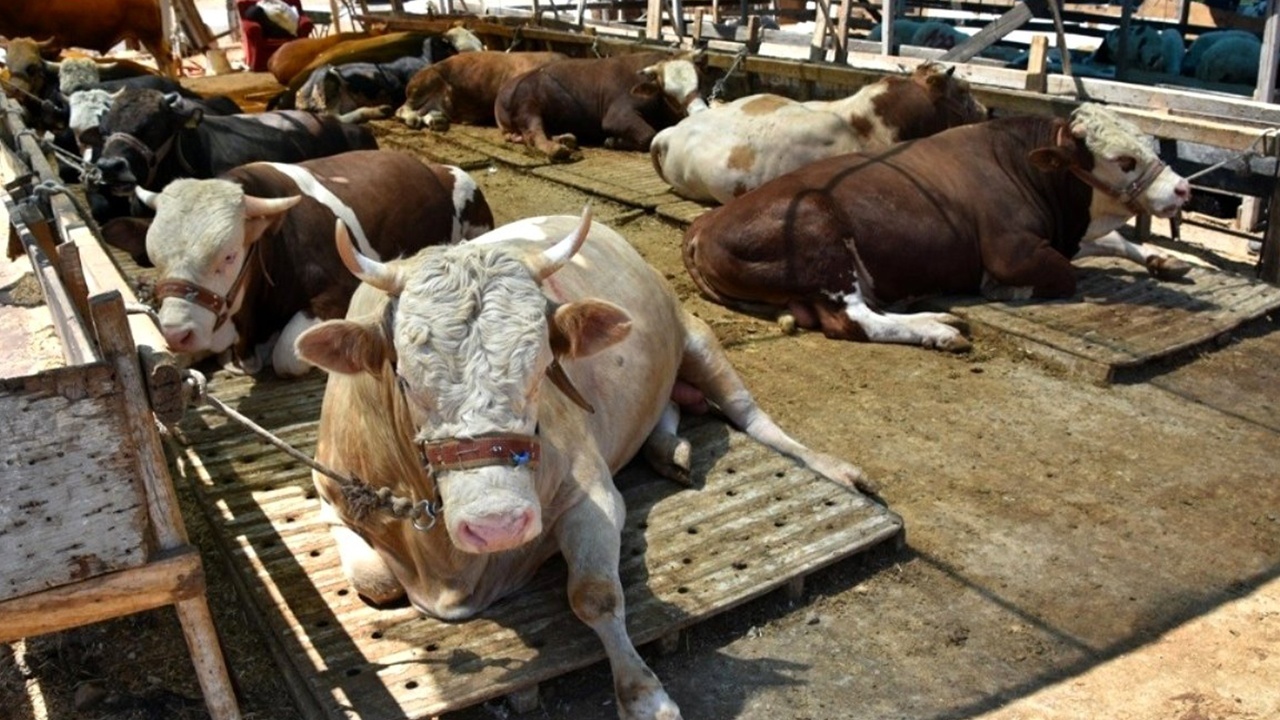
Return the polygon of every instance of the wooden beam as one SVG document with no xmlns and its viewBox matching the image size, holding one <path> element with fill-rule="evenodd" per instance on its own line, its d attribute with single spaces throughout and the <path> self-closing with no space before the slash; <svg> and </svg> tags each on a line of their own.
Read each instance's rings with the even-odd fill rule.
<svg viewBox="0 0 1280 720">
<path fill-rule="evenodd" d="M 1047 64 L 1048 38 L 1043 35 L 1036 35 L 1032 39 L 1026 75 L 1025 89 L 1032 92 L 1043 93 L 1047 88 Z"/>
<path fill-rule="evenodd" d="M 135 568 L 105 575 L 8 600 L 0 604 L 0 643 L 46 634 L 169 605 L 178 600 L 196 596 L 205 590 L 204 577 L 198 551 L 188 546 L 166 558 L 154 560 Z"/>
<path fill-rule="evenodd" d="M 1277 79 L 1277 62 L 1280 62 L 1280 0 L 1273 0 L 1268 4 L 1269 10 L 1265 24 L 1262 47 L 1260 53 L 1257 83 L 1253 96 L 1254 100 L 1269 103 L 1275 101 L 1275 87 Z"/>
<path fill-rule="evenodd" d="M 941 62 L 966 62 L 1013 31 L 1020 28 L 1035 15 L 1032 8 L 1025 2 L 1019 2 L 1010 9 L 962 43 L 954 47 L 937 59 Z"/>
</svg>

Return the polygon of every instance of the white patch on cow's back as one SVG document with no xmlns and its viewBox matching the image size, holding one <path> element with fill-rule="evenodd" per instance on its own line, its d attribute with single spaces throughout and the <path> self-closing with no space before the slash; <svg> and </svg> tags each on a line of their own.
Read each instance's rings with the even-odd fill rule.
<svg viewBox="0 0 1280 720">
<path fill-rule="evenodd" d="M 474 244 L 489 244 L 520 240 L 539 241 L 546 241 L 553 237 L 542 226 L 546 225 L 555 216 L 544 216 L 524 219 L 499 227 L 468 241 Z"/>
<path fill-rule="evenodd" d="M 298 165 L 268 162 L 260 164 L 273 168 L 293 180 L 301 192 L 324 205 L 346 224 L 361 253 L 373 259 L 381 261 L 382 259 L 372 247 L 353 209 L 330 191 L 308 170 Z"/>
<path fill-rule="evenodd" d="M 474 227 L 463 219 L 465 211 L 475 200 L 478 187 L 473 178 L 464 170 L 456 166 L 446 165 L 445 167 L 453 178 L 454 182 L 452 196 L 454 210 L 452 240 L 456 242 L 473 237 L 483 229 Z M 485 226 L 482 231 L 486 231 L 490 228 Z"/>
<path fill-rule="evenodd" d="M 861 118 L 868 122 L 873 129 L 863 137 L 863 145 L 868 148 L 877 148 L 897 142 L 898 129 L 888 127 L 876 111 L 874 103 L 880 96 L 889 92 L 890 88 L 887 83 L 878 82 L 863 87 L 856 93 L 843 99 L 834 101 L 810 101 L 802 103 L 803 107 L 813 110 L 820 110 L 833 113 L 846 123 L 851 124 L 854 118 Z"/>
</svg>

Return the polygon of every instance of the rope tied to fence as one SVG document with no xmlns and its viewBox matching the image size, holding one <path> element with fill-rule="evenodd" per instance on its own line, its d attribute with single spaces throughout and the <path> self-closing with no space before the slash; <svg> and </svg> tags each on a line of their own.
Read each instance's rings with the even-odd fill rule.
<svg viewBox="0 0 1280 720">
<path fill-rule="evenodd" d="M 708 97 L 708 103 L 718 100 L 723 93 L 726 82 L 738 69 L 749 53 L 748 48 L 745 46 L 739 48 L 732 63 L 723 75 L 716 80 Z"/>
<path fill-rule="evenodd" d="M 394 495 L 390 487 L 375 488 L 358 477 L 344 475 L 316 461 L 208 392 L 207 379 L 198 371 L 187 369 L 182 376 L 193 403 L 208 405 L 257 435 L 271 445 L 315 471 L 338 483 L 353 521 L 359 522 L 374 512 L 382 510 L 397 518 L 410 520 L 417 530 L 425 532 L 435 526 L 442 509 L 442 503 L 428 500 L 415 500 Z"/>
<path fill-rule="evenodd" d="M 1246 159 L 1245 170 L 1249 169 L 1247 158 L 1265 154 L 1265 148 L 1259 150 L 1259 146 L 1269 137 L 1273 137 L 1280 133 L 1280 127 L 1273 127 L 1262 132 L 1249 146 L 1230 157 L 1185 177 L 1188 182 L 1242 159 Z"/>
</svg>

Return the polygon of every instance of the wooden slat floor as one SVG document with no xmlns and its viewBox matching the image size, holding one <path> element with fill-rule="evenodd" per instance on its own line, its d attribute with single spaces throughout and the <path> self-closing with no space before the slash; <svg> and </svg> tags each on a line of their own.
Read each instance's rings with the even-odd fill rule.
<svg viewBox="0 0 1280 720">
<path fill-rule="evenodd" d="M 1099 381 L 1111 381 L 1120 372 L 1212 341 L 1219 336 L 1280 307 L 1280 289 L 1234 273 L 1197 266 L 1183 282 L 1167 283 L 1150 278 L 1140 266 L 1109 258 L 1087 258 L 1076 263 L 1082 269 L 1077 296 L 1070 301 L 994 303 L 978 298 L 942 298 L 925 303 L 932 308 L 950 310 L 973 326 L 1010 336 L 1034 351 Z M 439 138 L 503 162 L 512 151 L 522 154 L 522 167 L 533 174 L 653 213 L 685 227 L 708 207 L 676 196 L 654 171 L 648 155 L 588 148 L 581 161 L 565 164 L 539 162 L 516 146 L 505 143 L 497 129 L 457 126 Z"/>
<path fill-rule="evenodd" d="M 308 469 L 208 407 L 189 411 L 170 444 L 176 473 L 188 479 L 236 571 L 236 580 L 251 609 L 263 620 L 304 710 L 315 717 L 382 719 L 423 718 L 482 702 L 594 663 L 604 657 L 600 642 L 569 610 L 564 590 L 565 576 L 559 559 L 548 564 L 525 591 L 468 622 L 446 623 L 421 617 L 414 609 L 376 609 L 366 606 L 346 585 L 327 531 L 316 520 L 318 508 Z M 694 489 L 663 482 L 640 465 L 629 466 L 619 477 L 628 506 L 621 565 L 630 634 L 638 644 L 666 636 L 901 533 L 899 516 L 808 471 L 714 420 L 697 420 L 682 430 L 695 446 Z M 210 380 L 209 391 L 307 454 L 313 453 L 323 377 L 280 383 L 219 374 Z"/>
</svg>

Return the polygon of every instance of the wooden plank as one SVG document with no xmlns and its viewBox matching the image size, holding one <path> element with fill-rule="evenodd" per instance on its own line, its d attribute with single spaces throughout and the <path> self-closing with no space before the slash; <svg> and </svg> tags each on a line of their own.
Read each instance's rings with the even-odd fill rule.
<svg viewBox="0 0 1280 720">
<path fill-rule="evenodd" d="M 1032 92 L 1043 93 L 1047 87 L 1047 63 L 1048 39 L 1044 36 L 1040 35 L 1033 38 L 1030 48 L 1030 53 L 1026 75 L 1025 89 Z"/>
<path fill-rule="evenodd" d="M 1238 275 L 1195 266 L 1183 283 L 1164 283 L 1149 277 L 1136 265 L 1109 258 L 1088 258 L 1076 263 L 1087 271 L 1082 273 L 1076 297 L 1069 301 L 990 302 L 978 298 L 938 299 L 926 305 L 951 311 L 968 321 L 1019 339 L 1040 354 L 1098 380 L 1110 381 L 1116 373 L 1205 344 L 1245 323 L 1280 308 L 1280 289 Z"/>
<path fill-rule="evenodd" d="M 127 423 L 112 369 L 101 364 L 47 370 L 35 376 L 0 380 L 0 435 L 7 440 L 0 448 L 0 467 L 4 468 L 4 500 L 0 504 L 0 601 L 141 565 L 146 559 L 146 497 L 134 471 L 132 444 L 120 441 L 118 430 Z"/>
<path fill-rule="evenodd" d="M 188 547 L 178 552 L 131 569 L 118 571 L 0 603 L 0 643 L 12 641 L 102 621 L 171 604 L 179 600 L 197 596 L 204 591 L 204 577 L 198 550 Z"/>
<path fill-rule="evenodd" d="M 1011 32 L 1020 28 L 1035 15 L 1027 2 L 1019 2 L 1010 9 L 962 43 L 952 48 L 937 59 L 941 62 L 966 62 L 996 42 L 1002 39 Z"/>
</svg>

